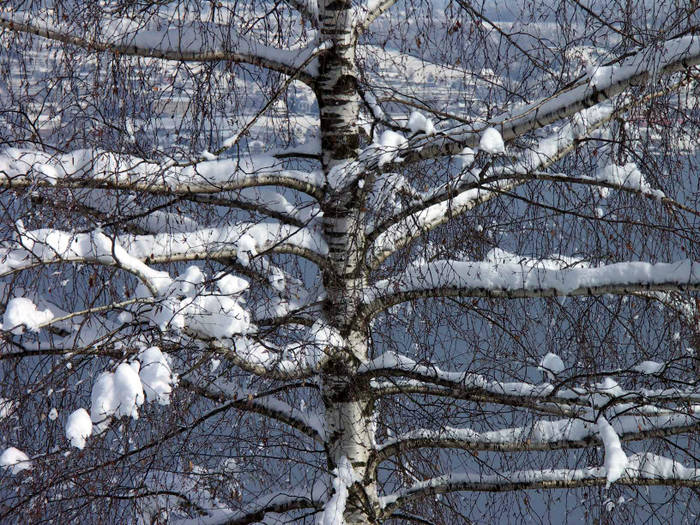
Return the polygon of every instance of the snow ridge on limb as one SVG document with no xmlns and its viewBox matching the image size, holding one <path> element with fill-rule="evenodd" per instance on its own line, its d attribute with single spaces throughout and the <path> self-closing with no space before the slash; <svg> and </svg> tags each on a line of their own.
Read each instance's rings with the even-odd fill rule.
<svg viewBox="0 0 700 525">
<path fill-rule="evenodd" d="M 269 222 L 265 223 L 244 223 L 222 228 L 205 228 L 197 231 L 151 235 L 122 235 L 112 239 L 100 231 L 78 234 L 50 229 L 23 232 L 15 243 L 9 243 L 0 248 L 3 261 L 0 265 L 0 277 L 45 264 L 72 262 L 81 262 L 117 266 L 137 276 L 153 291 L 162 291 L 170 285 L 171 281 L 167 273 L 150 268 L 145 263 L 161 263 L 198 260 L 206 258 L 233 258 L 239 260 L 244 266 L 249 264 L 251 257 L 268 251 L 299 254 L 322 264 L 328 249 L 318 232 L 309 229 Z"/>
<path fill-rule="evenodd" d="M 301 492 L 297 495 L 292 491 L 285 491 L 281 490 L 258 498 L 240 510 L 226 509 L 222 508 L 209 511 L 207 515 L 191 519 L 173 520 L 173 525 L 244 525 L 261 522 L 267 513 L 280 513 L 303 509 L 315 509 L 320 510 L 323 506 L 323 502 L 318 498 Z"/>
<path fill-rule="evenodd" d="M 438 157 L 458 154 L 466 147 L 474 148 L 479 144 L 482 130 L 490 126 L 496 128 L 506 142 L 565 118 L 612 98 L 634 85 L 647 83 L 658 75 L 665 75 L 700 64 L 700 36 L 688 35 L 666 41 L 662 46 L 642 49 L 616 66 L 610 66 L 593 87 L 587 80 L 557 94 L 491 120 L 476 130 L 471 126 L 460 127 L 448 133 L 441 133 L 431 137 L 421 137 L 409 142 L 401 159 L 385 166 L 389 170 L 396 170 L 398 166 Z"/>
<path fill-rule="evenodd" d="M 319 171 L 308 172 L 284 169 L 279 160 L 267 154 L 210 160 L 182 165 L 150 161 L 131 156 L 99 150 L 83 149 L 64 154 L 49 154 L 41 151 L 8 148 L 0 152 L 0 187 L 13 188 L 23 188 L 36 185 L 46 187 L 119 189 L 154 194 L 182 195 L 209 194 L 258 186 L 282 186 L 306 193 L 316 198 L 322 198 L 323 174 Z"/>
<path fill-rule="evenodd" d="M 599 427 L 593 422 L 578 418 L 569 418 L 556 420 L 538 420 L 529 425 L 481 432 L 466 428 L 445 427 L 439 430 L 419 429 L 408 432 L 385 442 L 378 446 L 372 462 L 375 467 L 381 462 L 394 455 L 418 448 L 450 448 L 479 451 L 527 451 L 593 447 L 603 445 Z M 660 415 L 620 415 L 608 423 L 621 441 L 633 441 L 685 433 L 700 428 L 700 406 L 694 405 L 688 413 L 677 412 Z"/>
<path fill-rule="evenodd" d="M 0 247 L 0 255 L 4 261 L 0 265 L 0 277 L 19 271 L 47 263 L 78 262 L 115 266 L 135 275 L 148 289 L 152 296 L 160 295 L 172 283 L 169 273 L 153 269 L 124 249 L 118 239 L 113 239 L 98 230 L 85 234 L 75 234 L 49 229 L 22 232 L 15 246 Z"/>
<path fill-rule="evenodd" d="M 530 489 L 551 489 L 606 485 L 608 481 L 605 467 L 590 467 L 581 469 L 554 469 L 517 471 L 492 474 L 464 473 L 453 473 L 420 482 L 405 490 L 380 498 L 386 515 L 410 501 L 437 494 L 461 491 L 477 491 L 494 492 Z M 616 483 L 626 485 L 651 485 L 700 487 L 700 469 L 688 468 L 680 463 L 664 457 L 648 453 L 629 455 L 627 465 Z"/>
<path fill-rule="evenodd" d="M 170 26 L 166 30 L 140 28 L 119 31 L 123 22 L 128 28 L 129 20 L 112 20 L 115 30 L 106 38 L 100 39 L 72 34 L 69 28 L 63 28 L 45 20 L 38 20 L 37 13 L 0 13 L 0 26 L 14 31 L 33 34 L 44 38 L 78 46 L 95 51 L 105 51 L 126 55 L 157 58 L 169 60 L 202 62 L 227 61 L 250 64 L 296 77 L 306 83 L 312 83 L 319 71 L 316 61 L 306 64 L 319 50 L 318 41 L 314 40 L 307 46 L 295 49 L 281 49 L 265 45 L 243 36 L 227 34 L 227 28 L 213 24 L 193 24 L 176 27 Z"/>
<path fill-rule="evenodd" d="M 591 296 L 609 294 L 626 294 L 647 291 L 700 290 L 700 263 L 689 260 L 668 263 L 624 262 L 596 267 L 557 269 L 510 263 L 448 261 L 444 260 L 411 267 L 399 277 L 377 282 L 365 292 L 364 306 L 357 317 L 365 321 L 380 311 L 402 302 L 431 297 L 498 297 L 509 298 L 575 296 Z"/>
<path fill-rule="evenodd" d="M 700 391 L 692 387 L 657 389 L 624 390 L 608 376 L 602 382 L 581 386 L 565 387 L 564 383 L 556 385 L 547 382 L 538 384 L 522 381 L 502 381 L 489 379 L 482 375 L 468 372 L 446 371 L 433 364 L 423 365 L 406 356 L 392 353 L 385 353 L 358 368 L 359 377 L 370 380 L 375 395 L 391 395 L 417 393 L 526 408 L 539 412 L 562 416 L 583 418 L 591 409 L 600 410 L 622 405 L 628 408 L 634 407 L 635 415 L 656 417 L 675 414 L 674 409 L 661 409 L 652 403 L 688 403 L 692 405 L 700 403 Z M 375 378 L 409 378 L 407 379 L 393 379 L 382 382 Z M 591 421 L 595 421 L 595 417 L 588 416 Z"/>
</svg>

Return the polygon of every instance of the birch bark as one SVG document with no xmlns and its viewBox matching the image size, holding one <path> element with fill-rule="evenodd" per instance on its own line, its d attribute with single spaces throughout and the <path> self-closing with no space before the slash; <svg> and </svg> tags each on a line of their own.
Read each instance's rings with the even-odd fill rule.
<svg viewBox="0 0 700 525">
<path fill-rule="evenodd" d="M 328 244 L 331 267 L 324 270 L 324 283 L 327 294 L 325 312 L 329 322 L 343 335 L 345 347 L 333 349 L 334 355 L 328 362 L 322 375 L 322 390 L 325 407 L 328 439 L 327 450 L 330 471 L 337 468 L 344 457 L 350 462 L 359 481 L 349 487 L 344 519 L 348 525 L 376 523 L 379 507 L 375 480 L 366 481 L 367 468 L 374 441 L 372 418 L 374 407 L 368 388 L 362 388 L 355 378 L 359 364 L 367 359 L 368 341 L 366 327 L 351 325 L 361 301 L 361 293 L 367 282 L 362 255 L 365 242 L 362 211 L 363 189 L 358 180 L 338 181 L 335 176 L 341 168 L 356 158 L 360 144 L 358 122 L 360 99 L 357 87 L 358 72 L 355 57 L 356 36 L 354 29 L 352 4 L 350 0 L 322 0 L 320 7 L 321 38 L 333 42 L 332 48 L 321 57 L 316 90 L 320 114 L 323 169 L 327 179 L 327 194 L 322 204 L 324 219 L 324 235 Z"/>
</svg>

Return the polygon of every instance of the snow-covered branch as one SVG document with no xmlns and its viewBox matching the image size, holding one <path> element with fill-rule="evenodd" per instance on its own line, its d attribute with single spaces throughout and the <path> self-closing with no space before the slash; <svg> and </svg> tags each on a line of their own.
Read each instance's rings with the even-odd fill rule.
<svg viewBox="0 0 700 525">
<path fill-rule="evenodd" d="M 159 163 L 125 155 L 96 150 L 83 149 L 64 154 L 50 154 L 40 151 L 9 148 L 0 153 L 0 187 L 18 189 L 30 187 L 85 188 L 99 188 L 131 191 L 154 194 L 178 195 L 211 194 L 259 186 L 282 186 L 306 193 L 318 199 L 322 198 L 323 174 L 319 171 L 307 172 L 285 169 L 280 161 L 268 155 L 243 156 L 226 159 L 209 160 L 180 166 L 172 163 Z"/>
<path fill-rule="evenodd" d="M 117 266 L 135 274 L 151 288 L 155 289 L 169 286 L 170 279 L 167 273 L 151 269 L 146 263 L 165 263 L 211 259 L 236 259 L 246 266 L 255 255 L 268 252 L 290 253 L 306 257 L 310 260 L 324 266 L 327 247 L 319 234 L 311 230 L 272 223 L 241 224 L 219 228 L 206 228 L 197 231 L 151 235 L 124 235 L 111 239 L 100 231 L 75 234 L 51 229 L 22 232 L 16 243 L 9 243 L 0 249 L 3 260 L 0 264 L 0 277 L 41 265 L 59 263 L 85 263 Z"/>
<path fill-rule="evenodd" d="M 0 26 L 12 31 L 27 33 L 94 51 L 107 52 L 130 56 L 151 57 L 169 60 L 202 62 L 225 61 L 250 64 L 296 77 L 307 83 L 312 83 L 317 73 L 317 63 L 311 59 L 323 48 L 315 40 L 305 47 L 284 49 L 268 46 L 242 35 L 227 34 L 227 28 L 212 24 L 166 25 L 167 29 L 161 31 L 155 27 L 132 27 L 129 20 L 113 20 L 100 36 L 78 35 L 69 28 L 55 25 L 48 21 L 39 19 L 35 13 L 0 13 Z"/>
<path fill-rule="evenodd" d="M 424 379 L 408 379 L 396 378 L 397 376 L 414 377 L 424 377 L 419 374 L 407 373 L 401 373 L 393 370 L 385 373 L 393 379 L 383 381 L 372 381 L 372 392 L 376 397 L 385 396 L 413 395 L 432 396 L 481 403 L 491 403 L 530 409 L 535 413 L 547 414 L 557 417 L 578 417 L 581 411 L 579 407 L 567 400 L 551 399 L 534 399 L 530 397 L 513 395 L 476 388 L 470 385 L 464 387 L 457 382 L 451 382 L 440 379 L 430 378 Z"/>
<path fill-rule="evenodd" d="M 524 382 L 506 382 L 488 379 L 482 375 L 467 372 L 445 371 L 434 365 L 423 365 L 406 356 L 386 353 L 359 367 L 358 372 L 363 379 L 371 378 L 374 395 L 389 395 L 418 393 L 481 402 L 488 402 L 519 407 L 526 407 L 537 411 L 559 415 L 573 416 L 577 414 L 578 406 L 591 406 L 590 392 L 584 391 L 561 390 L 553 396 L 554 386 L 548 383 L 536 384 Z M 374 379 L 379 377 L 390 378 L 409 378 L 407 379 L 394 379 L 383 382 Z"/>
<path fill-rule="evenodd" d="M 309 204 L 299 205 L 293 205 L 280 192 L 259 187 L 242 189 L 231 195 L 203 195 L 199 194 L 183 197 L 187 200 L 200 203 L 230 208 L 236 208 L 261 214 L 291 225 L 303 227 L 320 214 L 317 206 Z"/>
<path fill-rule="evenodd" d="M 118 267 L 136 276 L 148 289 L 153 297 L 158 295 L 172 282 L 167 272 L 153 269 L 127 251 L 117 239 L 113 239 L 98 230 L 87 234 L 72 234 L 55 230 L 38 230 L 30 232 L 23 232 L 14 246 L 0 248 L 2 259 L 0 266 L 0 278 L 12 273 L 44 264 L 63 262 L 78 262 Z"/>
<path fill-rule="evenodd" d="M 570 417 L 582 417 L 590 409 L 603 411 L 623 405 L 642 416 L 656 416 L 673 414 L 673 409 L 661 409 L 655 404 L 700 404 L 700 390 L 693 385 L 676 388 L 625 390 L 606 374 L 602 382 L 579 386 L 562 383 L 555 385 L 548 382 L 536 384 L 524 381 L 499 381 L 474 373 L 442 370 L 435 364 L 420 364 L 409 357 L 390 353 L 385 353 L 360 367 L 358 371 L 362 379 L 372 379 L 374 395 L 391 395 L 416 393 L 479 402 L 485 402 L 527 408 L 537 412 Z M 643 374 L 648 373 L 649 369 L 645 364 L 641 364 L 631 370 Z M 380 377 L 398 379 L 378 381 Z"/>
<path fill-rule="evenodd" d="M 393 171 L 404 165 L 442 156 L 459 154 L 465 147 L 475 148 L 479 145 L 483 130 L 494 126 L 506 142 L 566 118 L 618 95 L 632 86 L 647 84 L 660 76 L 690 68 L 700 63 L 700 36 L 688 35 L 666 41 L 663 45 L 642 49 L 613 66 L 600 67 L 593 78 L 587 79 L 561 92 L 491 120 L 476 130 L 470 125 L 457 128 L 447 133 L 419 137 L 411 141 L 393 161 L 385 164 L 381 169 Z"/>
<path fill-rule="evenodd" d="M 451 219 L 527 182 L 532 173 L 547 169 L 573 150 L 578 140 L 595 132 L 621 110 L 615 111 L 608 103 L 584 110 L 578 114 L 576 123 L 568 123 L 542 139 L 515 165 L 495 172 L 494 168 L 488 168 L 484 174 L 472 169 L 466 170 L 455 179 L 417 198 L 415 203 L 394 214 L 367 234 L 372 243 L 368 255 L 370 267 L 375 268 L 392 254 L 426 233 Z"/>
<path fill-rule="evenodd" d="M 606 485 L 608 481 L 606 467 L 589 467 L 581 469 L 554 469 L 505 472 L 494 474 L 479 474 L 475 473 L 449 474 L 420 482 L 404 490 L 381 498 L 386 516 L 410 501 L 437 494 L 461 491 L 474 491 L 497 492 L 519 490 L 569 488 Z M 688 468 L 677 462 L 667 458 L 649 453 L 629 455 L 626 468 L 616 483 L 624 485 L 655 486 L 700 487 L 700 469 Z"/>
<path fill-rule="evenodd" d="M 449 448 L 478 451 L 500 451 L 507 452 L 583 448 L 603 445 L 597 424 L 580 419 L 562 419 L 553 421 L 540 420 L 526 426 L 481 432 L 477 432 L 468 428 L 454 428 L 448 427 L 438 430 L 420 429 L 411 431 L 386 442 L 379 446 L 373 460 L 375 465 L 394 455 L 418 448 Z M 700 427 L 700 407 L 696 406 L 687 411 L 659 415 L 622 415 L 610 421 L 621 441 L 633 441 L 697 431 Z"/>
<path fill-rule="evenodd" d="M 212 352 L 231 361 L 234 365 L 249 373 L 270 379 L 285 380 L 295 380 L 308 378 L 314 375 L 322 365 L 330 356 L 321 349 L 311 344 L 290 344 L 288 348 L 277 348 L 271 344 L 265 344 L 246 337 L 240 337 L 233 341 L 229 342 L 218 340 L 209 341 L 209 347 Z"/>
<path fill-rule="evenodd" d="M 464 170 L 459 176 L 432 190 L 414 195 L 414 201 L 366 233 L 371 245 L 368 255 L 370 267 L 375 268 L 391 255 L 431 230 L 466 212 L 527 182 L 535 180 L 592 185 L 634 193 L 660 201 L 686 211 L 695 211 L 665 196 L 661 191 L 652 189 L 635 166 L 610 166 L 591 176 L 571 177 L 561 174 L 549 174 L 544 171 L 571 152 L 581 140 L 592 135 L 612 119 L 638 105 L 640 101 L 632 100 L 615 108 L 607 102 L 578 112 L 571 121 L 540 140 L 514 165 L 504 168 L 488 167 L 481 172 L 475 168 Z M 676 90 L 686 83 L 685 79 L 645 96 L 641 100 L 647 102 Z M 461 151 L 460 157 L 474 159 L 474 152 L 468 149 Z"/>
<path fill-rule="evenodd" d="M 261 522 L 267 513 L 282 513 L 302 509 L 315 509 L 320 510 L 323 506 L 323 502 L 308 496 L 293 495 L 290 491 L 280 491 L 280 492 L 260 497 L 254 502 L 237 511 L 226 509 L 213 510 L 206 515 L 194 519 L 174 520 L 174 525 L 246 525 Z"/>
<path fill-rule="evenodd" d="M 700 263 L 688 260 L 669 263 L 624 262 L 596 267 L 556 268 L 549 266 L 544 259 L 541 264 L 527 264 L 488 262 L 438 261 L 411 267 L 400 276 L 379 282 L 366 292 L 364 306 L 358 315 L 359 320 L 367 320 L 379 312 L 399 303 L 432 297 L 490 297 L 515 298 L 571 296 L 595 296 L 607 294 L 628 294 L 647 291 L 700 290 Z"/>
</svg>

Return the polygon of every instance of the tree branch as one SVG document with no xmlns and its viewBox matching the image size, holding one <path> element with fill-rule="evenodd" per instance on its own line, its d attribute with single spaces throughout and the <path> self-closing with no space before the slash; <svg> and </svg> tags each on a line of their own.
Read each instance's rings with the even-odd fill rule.
<svg viewBox="0 0 700 525">
<path fill-rule="evenodd" d="M 357 24 L 355 31 L 357 35 L 364 33 L 375 20 L 391 8 L 396 2 L 396 0 L 369 0 L 369 6 L 370 8 L 362 20 Z"/>
<path fill-rule="evenodd" d="M 501 492 L 505 491 L 543 489 L 567 489 L 588 486 L 602 486 L 608 484 L 605 467 L 589 467 L 582 469 L 557 469 L 518 471 L 484 475 L 467 473 L 463 474 L 451 474 L 426 480 L 394 494 L 381 498 L 384 508 L 384 516 L 388 517 L 393 512 L 409 502 L 437 494 L 461 491 Z M 700 487 L 700 469 L 687 468 L 675 461 L 651 454 L 636 454 L 628 457 L 628 464 L 623 475 L 615 482 L 622 485 L 645 486 Z"/>
<path fill-rule="evenodd" d="M 312 232 L 292 226 L 268 223 L 253 224 L 239 224 L 233 227 L 219 228 L 206 228 L 198 231 L 138 236 L 124 235 L 111 239 L 100 232 L 80 233 L 74 234 L 57 230 L 40 230 L 24 233 L 14 247 L 0 248 L 0 277 L 48 264 L 67 263 L 99 264 L 120 267 L 135 274 L 154 291 L 168 283 L 170 278 L 166 273 L 154 270 L 145 264 L 161 264 L 208 259 L 213 260 L 237 259 L 245 262 L 251 258 L 269 253 L 281 253 L 301 256 L 324 268 L 328 263 L 325 256 L 327 249 L 322 239 Z M 114 257 L 111 250 L 113 243 L 116 248 Z M 95 238 L 100 241 L 95 249 Z M 105 247 L 108 242 L 110 250 Z"/>
<path fill-rule="evenodd" d="M 136 32 L 116 35 L 113 41 L 93 39 L 57 29 L 49 23 L 34 20 L 35 16 L 22 13 L 1 13 L 0 18 L 0 26 L 15 32 L 32 34 L 48 39 L 84 48 L 91 51 L 108 52 L 123 55 L 158 58 L 167 60 L 204 62 L 223 61 L 245 63 L 296 77 L 308 84 L 312 84 L 317 73 L 317 66 L 313 64 L 306 65 L 307 60 L 316 54 L 318 42 L 314 41 L 308 47 L 293 50 L 273 48 L 241 37 L 226 38 L 218 35 L 223 29 L 213 26 L 206 27 L 198 26 L 172 28 L 162 31 L 144 29 Z M 204 33 L 211 38 L 213 43 L 203 37 Z"/>
<path fill-rule="evenodd" d="M 573 151 L 581 141 L 617 116 L 636 106 L 672 92 L 687 84 L 688 80 L 684 79 L 664 89 L 645 95 L 641 100 L 629 102 L 614 110 L 610 106 L 583 110 L 578 116 L 579 122 L 569 123 L 550 135 L 540 140 L 524 159 L 511 168 L 504 169 L 500 174 L 490 177 L 480 174 L 479 181 L 474 181 L 474 173 L 462 174 L 455 179 L 429 192 L 421 199 L 388 218 L 368 233 L 367 238 L 372 246 L 368 254 L 370 268 L 376 268 L 389 256 L 431 230 L 487 201 L 538 177 L 539 173 L 547 169 Z M 686 207 L 672 201 L 675 206 L 688 211 Z M 657 193 L 652 198 L 659 198 Z"/>
<path fill-rule="evenodd" d="M 0 188 L 23 189 L 30 187 L 104 189 L 121 190 L 168 196 L 179 195 L 212 194 L 260 186 L 281 186 L 305 193 L 319 200 L 323 197 L 323 180 L 319 173 L 283 169 L 276 159 L 265 155 L 212 160 L 178 165 L 172 162 L 162 164 L 124 155 L 97 150 L 82 150 L 60 155 L 52 155 L 39 151 L 5 150 L 0 156 L 4 170 L 0 170 Z"/>
<path fill-rule="evenodd" d="M 186 389 L 211 400 L 223 403 L 228 407 L 243 411 L 257 413 L 281 422 L 305 434 L 321 444 L 325 444 L 325 434 L 321 422 L 317 420 L 312 420 L 309 415 L 277 399 L 270 399 L 267 393 L 263 393 L 248 391 L 224 384 L 219 381 L 212 382 L 203 379 L 201 384 L 195 379 L 191 379 L 186 375 L 181 377 L 178 384 Z"/>
<path fill-rule="evenodd" d="M 587 296 L 598 296 L 608 294 L 626 295 L 639 292 L 700 290 L 700 263 L 687 260 L 673 263 L 661 263 L 627 262 L 588 268 L 548 269 L 534 265 L 476 262 L 439 261 L 411 268 L 401 276 L 376 283 L 371 291 L 366 292 L 364 305 L 357 313 L 355 323 L 365 323 L 379 312 L 403 302 L 432 297 L 495 297 L 512 299 L 521 298 Z"/>
<path fill-rule="evenodd" d="M 314 499 L 310 497 L 296 496 L 289 495 L 283 492 L 277 494 L 260 498 L 255 503 L 248 506 L 240 511 L 221 511 L 217 513 L 211 514 L 209 518 L 200 518 L 190 521 L 175 522 L 179 525 L 205 525 L 209 524 L 214 525 L 246 525 L 260 522 L 267 513 L 280 513 L 303 509 L 312 509 L 321 510 L 323 507 L 323 502 Z"/>
<path fill-rule="evenodd" d="M 461 126 L 448 133 L 442 133 L 429 137 L 418 137 L 410 141 L 408 147 L 401 150 L 400 159 L 384 164 L 381 169 L 388 172 L 397 171 L 403 166 L 429 159 L 458 154 L 466 147 L 475 147 L 479 144 L 482 131 L 489 127 L 497 128 L 506 142 L 561 120 L 614 97 L 630 87 L 649 83 L 661 75 L 667 75 L 700 64 L 700 36 L 689 35 L 667 41 L 659 48 L 645 48 L 630 56 L 618 65 L 599 69 L 597 79 L 587 79 L 557 94 L 532 104 L 513 113 L 508 113 L 491 120 L 475 131 L 472 126 Z M 379 160 L 367 167 L 377 169 Z"/>
<path fill-rule="evenodd" d="M 440 430 L 419 429 L 409 432 L 383 444 L 378 447 L 370 463 L 374 469 L 383 461 L 394 455 L 419 448 L 448 448 L 475 451 L 519 452 L 524 451 L 543 451 L 561 449 L 586 448 L 603 445 L 596 424 L 579 419 L 565 419 L 556 421 L 541 420 L 527 426 L 502 429 L 484 432 L 476 432 L 470 429 L 459 429 L 447 427 Z M 636 441 L 697 431 L 700 427 L 700 409 L 696 408 L 690 413 L 679 412 L 675 414 L 658 416 L 619 416 L 609 421 L 616 427 L 617 435 L 621 441 Z"/>
</svg>

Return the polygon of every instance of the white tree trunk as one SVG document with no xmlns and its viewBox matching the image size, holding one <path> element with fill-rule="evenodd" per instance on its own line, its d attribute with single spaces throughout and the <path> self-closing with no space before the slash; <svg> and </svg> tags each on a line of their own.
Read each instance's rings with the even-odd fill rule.
<svg viewBox="0 0 700 525">
<path fill-rule="evenodd" d="M 366 327 L 349 325 L 360 303 L 360 293 L 367 281 L 361 261 L 364 244 L 362 221 L 362 187 L 352 181 L 340 191 L 333 191 L 334 168 L 356 158 L 360 142 L 358 130 L 359 98 L 357 87 L 357 69 L 355 61 L 355 39 L 350 0 L 322 0 L 320 18 L 322 38 L 332 40 L 334 45 L 321 59 L 316 91 L 319 105 L 322 139 L 322 163 L 332 189 L 327 200 L 322 203 L 324 215 L 324 233 L 329 247 L 332 269 L 324 270 L 324 281 L 327 297 L 325 312 L 329 322 L 345 337 L 346 347 L 334 350 L 335 354 L 324 370 L 322 387 L 328 435 L 328 459 L 331 472 L 339 465 L 343 457 L 347 458 L 359 479 L 365 479 L 369 457 L 374 444 L 373 401 L 354 379 L 359 364 L 367 359 L 368 341 Z M 350 486 L 343 520 L 349 525 L 374 523 L 379 506 L 374 480 Z"/>
</svg>

